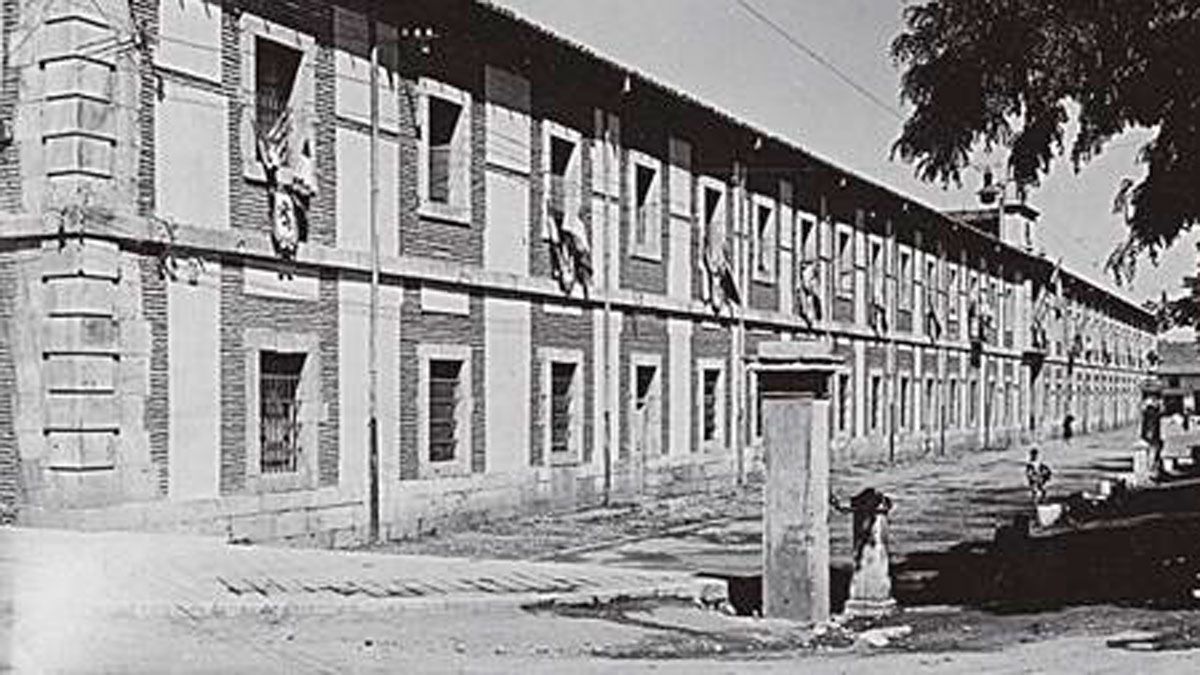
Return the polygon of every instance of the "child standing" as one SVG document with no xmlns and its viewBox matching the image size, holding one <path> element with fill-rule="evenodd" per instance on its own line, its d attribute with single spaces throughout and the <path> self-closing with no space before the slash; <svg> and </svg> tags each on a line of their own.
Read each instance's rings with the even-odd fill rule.
<svg viewBox="0 0 1200 675">
<path fill-rule="evenodd" d="M 1032 499 L 1035 504 L 1043 502 L 1046 497 L 1046 484 L 1050 481 L 1052 473 L 1049 467 L 1039 459 L 1039 450 L 1035 447 L 1029 450 L 1029 459 L 1025 466 L 1025 475 Z"/>
</svg>

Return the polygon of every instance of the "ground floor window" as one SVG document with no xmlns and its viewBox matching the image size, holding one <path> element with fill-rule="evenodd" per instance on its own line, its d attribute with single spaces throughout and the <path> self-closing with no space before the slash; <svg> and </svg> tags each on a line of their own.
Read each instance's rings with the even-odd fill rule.
<svg viewBox="0 0 1200 675">
<path fill-rule="evenodd" d="M 471 384 L 472 379 L 470 346 L 419 345 L 418 352 L 420 366 L 418 395 L 419 433 L 418 443 L 420 471 L 426 476 L 465 473 L 470 472 L 472 396 Z"/>
<path fill-rule="evenodd" d="M 661 385 L 660 370 L 657 356 L 636 357 L 632 370 L 631 437 L 634 451 L 644 457 L 650 457 L 665 451 L 661 442 L 662 419 L 661 412 Z"/>
<path fill-rule="evenodd" d="M 978 382 L 972 379 L 969 383 L 968 390 L 968 422 L 971 426 L 975 426 L 978 421 Z"/>
<path fill-rule="evenodd" d="M 949 407 L 950 427 L 957 428 L 960 423 L 960 400 L 959 383 L 956 378 L 951 378 L 949 382 Z"/>
<path fill-rule="evenodd" d="M 459 403 L 463 362 L 458 360 L 448 360 L 436 359 L 430 361 L 428 385 L 428 435 L 427 458 L 432 463 L 454 461 L 458 450 L 457 410 Z"/>
<path fill-rule="evenodd" d="M 579 462 L 583 456 L 583 443 L 584 377 L 583 354 L 582 350 L 544 348 L 540 350 L 541 376 L 540 386 L 541 396 L 541 420 L 545 430 L 541 441 L 548 452 L 550 464 L 560 465 Z"/>
<path fill-rule="evenodd" d="M 717 396 L 720 379 L 720 371 L 716 369 L 704 369 L 702 377 L 702 440 L 708 443 L 717 439 Z"/>
<path fill-rule="evenodd" d="M 302 353 L 284 353 L 264 350 L 260 352 L 260 469 L 263 474 L 296 472 L 301 449 L 300 440 L 300 384 L 306 355 Z"/>
<path fill-rule="evenodd" d="M 908 429 L 909 423 L 910 379 L 905 376 L 900 377 L 899 396 L 899 427 L 902 429 Z"/>
<path fill-rule="evenodd" d="M 925 384 L 924 402 L 922 408 L 922 421 L 923 427 L 927 430 L 933 429 L 936 425 L 937 416 L 936 408 L 935 381 L 931 378 L 927 378 Z"/>
<path fill-rule="evenodd" d="M 851 378 L 850 374 L 842 373 L 837 376 L 838 395 L 837 426 L 838 431 L 844 433 L 850 430 L 852 423 L 852 400 Z"/>
<path fill-rule="evenodd" d="M 703 450 L 714 450 L 725 447 L 725 412 L 726 400 L 723 362 L 719 359 L 704 359 L 697 362 L 697 375 L 696 408 L 699 412 L 696 431 L 699 441 L 699 448 Z"/>
<path fill-rule="evenodd" d="M 879 430 L 881 421 L 880 410 L 882 395 L 882 376 L 875 374 L 870 377 L 870 386 L 869 393 L 870 397 L 869 410 L 869 424 L 871 431 Z"/>
</svg>

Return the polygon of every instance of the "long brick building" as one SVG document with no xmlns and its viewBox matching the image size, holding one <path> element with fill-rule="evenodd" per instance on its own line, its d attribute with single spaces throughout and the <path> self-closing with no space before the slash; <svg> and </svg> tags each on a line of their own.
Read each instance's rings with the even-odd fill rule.
<svg viewBox="0 0 1200 675">
<path fill-rule="evenodd" d="M 311 537 L 338 543 L 361 536 L 371 521 L 372 429 L 377 457 L 378 514 L 383 536 L 400 536 L 442 523 L 729 483 L 761 468 L 761 437 L 750 360 L 763 340 L 820 340 L 844 357 L 845 367 L 833 380 L 830 428 L 836 465 L 975 450 L 1058 433 L 1068 412 L 1082 433 L 1130 423 L 1154 338 L 1150 315 L 1034 253 L 1038 213 L 1011 197 L 971 213 L 943 214 L 486 4 L 459 0 L 377 2 L 146 0 L 44 0 L 3 4 L 4 71 L 0 86 L 0 313 L 0 499 L 5 519 L 32 524 L 186 530 L 253 539 Z"/>
</svg>

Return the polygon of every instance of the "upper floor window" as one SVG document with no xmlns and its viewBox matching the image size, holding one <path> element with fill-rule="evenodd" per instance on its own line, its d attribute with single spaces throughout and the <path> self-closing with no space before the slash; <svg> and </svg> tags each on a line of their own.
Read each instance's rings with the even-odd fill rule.
<svg viewBox="0 0 1200 675">
<path fill-rule="evenodd" d="M 470 189 L 470 104 L 469 95 L 448 85 L 422 78 L 421 83 L 422 90 L 419 131 L 420 135 L 419 184 L 422 210 L 424 214 L 465 223 L 469 221 Z"/>
<path fill-rule="evenodd" d="M 870 301 L 880 308 L 885 308 L 885 270 L 884 249 L 882 241 L 871 241 L 869 247 L 870 252 L 869 265 L 869 274 L 871 290 Z"/>
<path fill-rule="evenodd" d="M 837 281 L 836 288 L 838 296 L 852 298 L 854 293 L 854 266 L 853 233 L 850 229 L 838 229 L 836 236 L 836 244 L 837 255 L 836 259 L 837 269 Z"/>
<path fill-rule="evenodd" d="M 913 304 L 913 274 L 912 253 L 907 250 L 901 250 L 898 255 L 899 263 L 899 272 L 897 297 L 898 301 L 898 308 L 902 311 L 911 311 Z"/>
<path fill-rule="evenodd" d="M 577 135 L 560 128 L 556 128 L 548 133 L 545 147 L 548 158 L 545 187 L 547 216 L 550 221 L 547 225 L 555 228 L 559 232 L 572 226 L 574 221 L 578 220 L 581 207 L 582 183 L 581 176 L 580 143 Z M 543 235 L 550 236 L 548 229 Z"/>
<path fill-rule="evenodd" d="M 818 257 L 817 248 L 816 222 L 809 217 L 802 217 L 800 221 L 799 254 L 802 261 L 816 261 Z"/>
<path fill-rule="evenodd" d="M 301 61 L 302 53 L 277 42 L 258 37 L 255 46 L 255 120 L 260 134 L 267 134 L 274 130 L 289 109 L 292 95 Z M 282 123 L 288 124 L 285 118 Z"/>
<path fill-rule="evenodd" d="M 776 235 L 776 227 L 775 208 L 768 202 L 755 200 L 754 217 L 754 243 L 755 257 L 754 274 L 756 280 L 769 282 L 773 280 L 775 271 Z"/>
<path fill-rule="evenodd" d="M 638 154 L 630 164 L 630 185 L 632 196 L 632 222 L 631 251 L 633 255 L 654 260 L 661 260 L 662 235 L 660 181 L 660 172 L 658 163 L 648 157 Z"/>
<path fill-rule="evenodd" d="M 957 268 L 949 264 L 946 271 L 947 309 L 947 316 L 949 320 L 957 320 L 959 312 L 959 273 Z"/>
</svg>

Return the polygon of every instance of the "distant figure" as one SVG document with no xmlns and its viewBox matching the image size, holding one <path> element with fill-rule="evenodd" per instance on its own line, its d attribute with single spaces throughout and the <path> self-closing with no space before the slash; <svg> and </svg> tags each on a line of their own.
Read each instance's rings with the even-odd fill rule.
<svg viewBox="0 0 1200 675">
<path fill-rule="evenodd" d="M 1067 413 L 1063 421 L 1063 440 L 1069 442 L 1073 436 L 1073 429 L 1074 417 L 1072 413 Z"/>
<path fill-rule="evenodd" d="M 1150 446 L 1152 454 L 1151 470 L 1155 476 L 1161 472 L 1161 457 L 1163 446 L 1161 427 L 1162 407 L 1157 391 L 1148 391 L 1146 395 L 1142 410 L 1141 431 L 1141 439 Z"/>
<path fill-rule="evenodd" d="M 1042 503 L 1046 497 L 1046 491 L 1045 487 L 1052 477 L 1051 469 L 1039 459 L 1039 450 L 1035 447 L 1029 450 L 1029 459 L 1025 466 L 1025 474 L 1032 500 L 1036 504 Z"/>
</svg>

